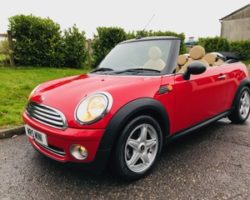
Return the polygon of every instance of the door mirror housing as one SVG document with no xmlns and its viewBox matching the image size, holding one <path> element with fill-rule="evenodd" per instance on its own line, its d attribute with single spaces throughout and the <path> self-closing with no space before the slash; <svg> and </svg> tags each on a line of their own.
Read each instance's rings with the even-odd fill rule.
<svg viewBox="0 0 250 200">
<path fill-rule="evenodd" d="M 189 80 L 190 78 L 191 73 L 192 75 L 196 75 L 201 74 L 205 72 L 207 67 L 201 62 L 197 61 L 193 62 L 188 66 L 188 67 L 186 71 L 183 75 L 184 80 Z"/>
</svg>

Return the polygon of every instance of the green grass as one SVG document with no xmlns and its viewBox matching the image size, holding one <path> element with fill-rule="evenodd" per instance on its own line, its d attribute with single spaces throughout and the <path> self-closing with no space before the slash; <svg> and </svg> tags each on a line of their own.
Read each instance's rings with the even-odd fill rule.
<svg viewBox="0 0 250 200">
<path fill-rule="evenodd" d="M 78 69 L 64 69 L 29 67 L 0 67 L 0 128 L 6 128 L 22 124 L 21 114 L 23 111 L 29 95 L 33 88 L 39 84 L 46 81 L 68 76 L 86 73 L 88 70 Z"/>
</svg>

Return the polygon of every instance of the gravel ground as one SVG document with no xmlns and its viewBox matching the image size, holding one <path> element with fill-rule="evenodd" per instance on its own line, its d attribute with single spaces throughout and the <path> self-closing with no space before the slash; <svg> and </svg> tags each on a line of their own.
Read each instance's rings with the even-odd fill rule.
<svg viewBox="0 0 250 200">
<path fill-rule="evenodd" d="M 232 125 L 226 120 L 222 120 L 198 131 L 173 141 L 165 147 L 158 163 L 151 174 L 143 179 L 135 182 L 125 182 L 111 174 L 107 173 L 100 175 L 94 175 L 80 169 L 61 164 L 51 160 L 36 152 L 28 142 L 26 136 L 24 135 L 9 139 L 0 140 L 0 200 L 17 199 L 19 200 L 26 199 L 83 199 L 235 199 L 250 199 L 250 119 L 245 125 Z"/>
</svg>

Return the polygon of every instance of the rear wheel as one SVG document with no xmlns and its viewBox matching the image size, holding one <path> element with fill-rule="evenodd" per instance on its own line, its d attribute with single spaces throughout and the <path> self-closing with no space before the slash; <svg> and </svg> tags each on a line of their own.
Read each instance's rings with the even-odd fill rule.
<svg viewBox="0 0 250 200">
<path fill-rule="evenodd" d="M 238 96 L 235 101 L 234 107 L 232 112 L 229 116 L 229 119 L 234 123 L 241 123 L 245 122 L 248 118 L 250 113 L 250 92 L 249 88 L 245 87 L 243 87 L 240 92 Z"/>
<path fill-rule="evenodd" d="M 140 178 L 144 176 L 151 170 L 155 163 L 159 155 L 162 145 L 162 132 L 160 126 L 156 120 L 149 116 L 139 116 L 131 121 L 124 129 L 121 136 L 118 141 L 116 148 L 115 155 L 115 167 L 118 174 L 124 178 L 130 180 L 135 180 Z"/>
</svg>

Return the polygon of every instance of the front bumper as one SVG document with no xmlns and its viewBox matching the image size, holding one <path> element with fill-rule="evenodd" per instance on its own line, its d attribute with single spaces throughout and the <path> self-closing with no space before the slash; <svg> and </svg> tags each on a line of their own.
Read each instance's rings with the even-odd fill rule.
<svg viewBox="0 0 250 200">
<path fill-rule="evenodd" d="M 109 150 L 104 150 L 98 149 L 101 140 L 105 130 L 103 129 L 85 129 L 67 128 L 66 130 L 62 130 L 50 127 L 47 126 L 31 118 L 24 112 L 23 117 L 24 122 L 36 130 L 46 134 L 47 136 L 48 146 L 44 146 L 36 142 L 33 138 L 29 137 L 29 140 L 33 147 L 40 152 L 50 158 L 60 162 L 65 162 L 84 163 L 93 165 L 93 164 L 105 166 L 108 159 L 109 154 Z M 88 151 L 88 157 L 84 160 L 81 161 L 74 158 L 70 153 L 70 148 L 72 144 L 79 144 L 85 147 Z M 107 154 L 105 158 L 106 152 Z"/>
</svg>

